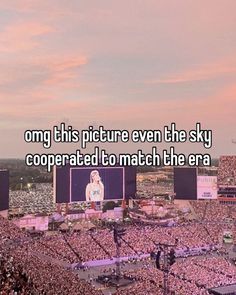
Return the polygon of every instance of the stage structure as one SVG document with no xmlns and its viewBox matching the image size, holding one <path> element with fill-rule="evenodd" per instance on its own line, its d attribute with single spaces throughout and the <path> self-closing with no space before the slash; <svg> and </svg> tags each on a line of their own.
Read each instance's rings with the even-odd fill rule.
<svg viewBox="0 0 236 295">
<path fill-rule="evenodd" d="M 120 267 L 120 249 L 122 242 L 126 244 L 131 250 L 135 252 L 135 254 L 139 256 L 139 254 L 124 238 L 126 230 L 124 228 L 120 228 L 117 224 L 114 224 L 112 229 L 114 242 L 116 246 L 116 270 L 115 274 L 111 274 L 98 276 L 97 281 L 96 279 L 97 282 L 105 285 L 109 285 L 109 286 L 118 288 L 127 286 L 134 282 L 134 280 L 130 277 L 123 275 L 122 275 Z"/>
<path fill-rule="evenodd" d="M 163 270 L 163 295 L 168 295 L 169 293 L 169 279 L 168 281 L 169 276 L 170 266 L 174 264 L 175 262 L 175 251 L 174 249 L 177 245 L 178 240 L 176 238 L 176 243 L 172 245 L 170 244 L 161 243 L 157 243 L 153 242 L 156 246 L 157 247 L 156 262 L 156 268 L 161 270 L 162 272 Z M 161 256 L 163 256 L 163 264 L 160 263 Z"/>
</svg>

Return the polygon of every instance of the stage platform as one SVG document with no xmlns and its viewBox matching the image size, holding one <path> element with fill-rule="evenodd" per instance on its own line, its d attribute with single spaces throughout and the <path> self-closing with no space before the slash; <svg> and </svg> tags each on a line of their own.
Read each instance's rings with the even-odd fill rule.
<svg viewBox="0 0 236 295">
<path fill-rule="evenodd" d="M 97 276 L 99 277 L 95 280 L 99 283 L 107 286 L 112 287 L 118 288 L 125 287 L 133 283 L 134 283 L 134 279 L 129 277 L 124 276 L 118 277 L 117 275 L 111 274 L 109 275 L 105 275 Z"/>
</svg>

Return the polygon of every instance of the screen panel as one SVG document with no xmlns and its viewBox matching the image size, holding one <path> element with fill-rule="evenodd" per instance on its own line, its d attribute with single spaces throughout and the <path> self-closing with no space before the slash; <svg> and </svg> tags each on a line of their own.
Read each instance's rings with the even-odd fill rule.
<svg viewBox="0 0 236 295">
<path fill-rule="evenodd" d="M 95 201 L 112 200 L 116 200 L 123 199 L 125 195 L 125 172 L 123 167 L 96 167 L 88 168 L 82 167 L 84 168 L 70 168 L 70 202 L 86 201 L 88 202 Z"/>
<path fill-rule="evenodd" d="M 197 168 L 181 167 L 183 168 L 175 167 L 174 170 L 174 191 L 176 195 L 176 199 L 196 200 L 197 198 Z"/>
<path fill-rule="evenodd" d="M 55 194 L 54 198 L 56 203 L 69 203 L 70 199 L 70 185 L 69 187 L 70 181 L 70 171 L 69 169 L 70 167 L 66 165 L 67 166 L 60 167 L 56 167 L 55 171 L 54 182 L 54 190 L 55 188 L 54 194 Z"/>
<path fill-rule="evenodd" d="M 9 171 L 5 170 L 0 170 L 0 211 L 7 210 L 9 209 Z"/>
<path fill-rule="evenodd" d="M 217 199 L 217 177 L 215 176 L 198 176 L 197 179 L 197 199 Z"/>
<path fill-rule="evenodd" d="M 95 186 L 96 187 L 89 186 L 87 190 L 87 199 L 89 199 L 88 195 L 88 191 L 90 191 L 90 200 L 92 199 L 96 200 L 95 194 L 97 194 L 97 199 L 101 195 L 101 191 L 103 188 L 103 200 L 117 200 L 124 199 L 135 198 L 136 194 L 136 167 L 120 167 L 122 166 L 108 167 L 101 166 L 95 167 L 73 167 L 69 165 L 61 167 L 55 167 L 54 172 L 54 199 L 55 203 L 59 203 L 82 202 L 86 201 L 86 188 L 90 181 L 92 171 L 97 170 L 99 173 L 103 187 Z M 94 189 L 95 193 L 92 193 L 93 187 Z"/>
<path fill-rule="evenodd" d="M 125 169 L 125 197 L 126 199 L 135 198 L 136 196 L 137 186 L 136 179 L 137 171 L 136 167 L 128 166 L 126 166 Z"/>
</svg>

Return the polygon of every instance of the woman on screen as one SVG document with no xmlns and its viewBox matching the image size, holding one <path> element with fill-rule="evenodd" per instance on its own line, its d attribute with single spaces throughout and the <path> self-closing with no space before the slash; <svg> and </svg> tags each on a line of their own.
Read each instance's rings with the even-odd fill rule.
<svg viewBox="0 0 236 295">
<path fill-rule="evenodd" d="M 88 202 L 92 202 L 103 201 L 104 199 L 104 186 L 101 180 L 101 178 L 98 171 L 97 170 L 93 170 L 90 174 L 90 183 L 87 184 L 86 189 L 86 201 Z"/>
</svg>

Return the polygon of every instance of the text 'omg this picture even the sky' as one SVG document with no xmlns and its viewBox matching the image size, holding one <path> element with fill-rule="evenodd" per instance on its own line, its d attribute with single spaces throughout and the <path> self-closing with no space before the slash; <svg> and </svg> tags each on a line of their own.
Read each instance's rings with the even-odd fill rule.
<svg viewBox="0 0 236 295">
<path fill-rule="evenodd" d="M 230 141 L 236 137 L 236 14 L 236 0 L 202 0 L 198 1 L 170 0 L 154 0 L 142 1 L 138 0 L 116 1 L 104 0 L 98 1 L 86 0 L 56 1 L 58 0 L 42 1 L 2 0 L 0 4 L 1 13 L 0 18 L 0 76 L 1 126 L 0 130 L 1 142 L 0 151 L 1 157 L 24 157 L 26 152 L 42 151 L 42 145 L 26 145 L 23 140 L 24 129 L 49 129 L 52 125 L 63 121 L 78 129 L 101 125 L 108 128 L 121 129 L 125 128 L 136 129 L 160 129 L 164 125 L 175 121 L 178 128 L 192 129 L 199 120 L 204 128 L 213 130 L 213 140 L 212 157 L 235 152 L 235 145 Z M 131 143 L 111 147 L 112 151 L 133 151 L 140 147 Z M 202 149 L 202 145 L 184 144 L 183 152 L 196 152 Z M 64 145 L 57 149 L 63 152 L 72 152 L 75 147 Z"/>
</svg>

